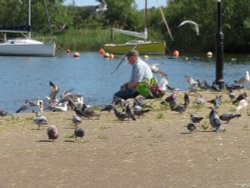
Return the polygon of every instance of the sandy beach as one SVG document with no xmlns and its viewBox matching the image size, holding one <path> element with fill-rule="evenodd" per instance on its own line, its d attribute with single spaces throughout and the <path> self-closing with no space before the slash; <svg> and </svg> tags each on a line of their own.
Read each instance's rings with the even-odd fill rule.
<svg viewBox="0 0 250 188">
<path fill-rule="evenodd" d="M 169 93 L 161 99 L 149 100 L 148 103 L 153 107 L 152 111 L 134 121 L 132 120 L 120 121 L 115 117 L 113 112 L 102 112 L 95 110 L 100 114 L 100 118 L 83 119 L 80 125 L 85 131 L 84 139 L 76 141 L 70 137 L 75 129 L 72 123 L 72 112 L 44 112 L 50 125 L 56 125 L 59 129 L 59 138 L 53 142 L 49 142 L 46 132 L 47 126 L 37 130 L 37 125 L 33 123 L 34 113 L 23 113 L 2 117 L 0 121 L 0 141 L 1 145 L 0 156 L 0 164 L 1 168 L 0 175 L 0 184 L 1 188 L 17 187 L 31 188 L 35 187 L 60 188 L 75 187 L 98 188 L 188 188 L 192 187 L 227 188 L 250 187 L 250 116 L 249 106 L 240 111 L 241 117 L 233 119 L 228 123 L 222 122 L 226 132 L 211 132 L 208 116 L 213 105 L 206 102 L 204 106 L 199 107 L 193 103 L 200 93 L 206 101 L 213 99 L 217 95 L 222 95 L 222 105 L 216 110 L 219 115 L 227 112 L 236 113 L 235 107 L 226 92 L 215 92 L 205 91 L 190 94 L 191 102 L 185 112 L 181 114 L 159 104 Z M 197 126 L 197 130 L 191 133 L 187 129 L 186 125 L 191 122 L 189 114 L 195 114 L 205 117 Z M 177 98 L 178 103 L 183 103 L 183 92 L 179 92 Z M 244 91 L 235 91 L 236 96 Z"/>
</svg>

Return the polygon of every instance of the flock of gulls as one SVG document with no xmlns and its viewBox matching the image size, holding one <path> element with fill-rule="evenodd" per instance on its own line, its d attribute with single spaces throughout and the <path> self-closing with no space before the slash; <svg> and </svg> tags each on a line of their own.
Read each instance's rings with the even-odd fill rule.
<svg viewBox="0 0 250 188">
<path fill-rule="evenodd" d="M 25 100 L 23 104 L 16 111 L 16 113 L 24 112 L 31 108 L 35 115 L 32 121 L 38 126 L 37 129 L 40 129 L 44 125 L 48 126 L 47 131 L 48 139 L 52 141 L 56 140 L 59 136 L 58 128 L 54 125 L 49 125 L 47 118 L 43 113 L 44 111 L 61 112 L 72 111 L 72 123 L 74 127 L 74 132 L 72 136 L 76 142 L 78 138 L 83 138 L 85 134 L 84 129 L 80 127 L 83 118 L 88 118 L 87 119 L 95 117 L 98 119 L 102 112 L 106 111 L 110 113 L 113 112 L 118 121 L 131 120 L 135 121 L 146 113 L 152 111 L 153 107 L 146 102 L 149 100 L 140 95 L 133 99 L 124 100 L 118 97 L 114 97 L 111 103 L 101 108 L 98 112 L 89 105 L 85 103 L 82 95 L 71 90 L 63 91 L 58 99 L 59 86 L 51 81 L 49 83 L 50 91 L 49 96 L 46 97 L 46 105 L 42 99 L 29 100 Z M 248 96 L 245 90 L 245 87 L 250 81 L 249 71 L 246 71 L 244 76 L 230 85 L 225 84 L 225 88 L 228 92 L 229 97 L 235 107 L 235 113 L 230 113 L 218 114 L 216 109 L 220 108 L 221 104 L 222 95 L 218 95 L 221 90 L 216 83 L 209 84 L 205 81 L 196 80 L 186 74 L 185 79 L 189 85 L 188 92 L 184 92 L 184 102 L 180 104 L 176 100 L 179 89 L 169 84 L 168 79 L 168 75 L 160 70 L 158 67 L 161 64 L 152 64 L 150 66 L 153 73 L 160 75 L 161 78 L 158 83 L 159 90 L 163 91 L 165 98 L 161 97 L 160 105 L 168 106 L 169 109 L 178 113 L 184 113 L 191 103 L 190 97 L 190 93 L 207 90 L 215 91 L 216 95 L 214 99 L 205 101 L 200 94 L 193 103 L 204 106 L 205 102 L 212 104 L 211 110 L 208 116 L 212 132 L 222 131 L 226 131 L 222 124 L 222 120 L 228 123 L 231 119 L 241 117 L 240 110 L 248 106 Z M 190 114 L 190 122 L 186 126 L 190 133 L 197 129 L 196 125 L 200 123 L 205 118 L 196 114 Z M 0 110 L 0 117 L 2 118 L 10 114 L 4 110 Z M 242 92 L 237 97 L 234 93 L 235 90 Z M 167 91 L 169 92 L 169 96 L 167 96 Z"/>
</svg>

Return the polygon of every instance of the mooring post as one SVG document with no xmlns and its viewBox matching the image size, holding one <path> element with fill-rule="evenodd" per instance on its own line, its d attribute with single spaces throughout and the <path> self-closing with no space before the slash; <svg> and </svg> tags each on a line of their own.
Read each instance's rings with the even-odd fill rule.
<svg viewBox="0 0 250 188">
<path fill-rule="evenodd" d="M 224 46 L 224 35 L 222 30 L 221 11 L 221 0 L 217 0 L 217 23 L 216 44 L 216 84 L 218 84 L 220 88 L 220 89 L 224 88 L 223 71 Z"/>
</svg>

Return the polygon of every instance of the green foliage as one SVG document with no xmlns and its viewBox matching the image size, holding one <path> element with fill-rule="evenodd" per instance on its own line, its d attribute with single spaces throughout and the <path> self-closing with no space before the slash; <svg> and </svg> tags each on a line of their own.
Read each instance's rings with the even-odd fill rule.
<svg viewBox="0 0 250 188">
<path fill-rule="evenodd" d="M 78 7 L 73 4 L 69 6 L 63 6 L 63 0 L 51 1 L 47 0 L 49 18 L 47 17 L 45 4 L 43 0 L 32 0 L 32 33 L 48 34 L 52 33 L 56 34 L 59 45 L 66 46 L 77 49 L 95 49 L 110 41 L 110 34 L 109 30 L 113 27 L 126 29 L 134 31 L 143 31 L 144 25 L 144 10 L 137 10 L 135 0 L 125 0 L 121 1 L 113 0 L 106 0 L 108 10 L 102 13 L 96 13 L 96 6 Z M 147 12 L 147 26 L 150 39 L 157 40 L 165 39 L 169 48 L 188 52 L 215 51 L 215 47 L 217 27 L 217 0 L 210 1 L 190 0 L 167 0 L 167 7 L 162 7 L 163 12 L 175 40 L 171 41 L 164 22 L 161 15 L 159 8 L 150 8 Z M 222 28 L 224 35 L 224 48 L 226 52 L 249 52 L 250 46 L 250 18 L 249 14 L 250 10 L 250 5 L 249 0 L 228 0 L 222 2 Z M 0 0 L 0 27 L 8 27 L 28 25 L 28 0 L 22 0 L 22 4 L 17 0 Z M 199 24 L 200 34 L 198 37 L 191 24 L 187 24 L 181 27 L 177 27 L 183 20 L 192 20 Z M 114 42 L 130 40 L 127 36 L 115 34 Z"/>
</svg>

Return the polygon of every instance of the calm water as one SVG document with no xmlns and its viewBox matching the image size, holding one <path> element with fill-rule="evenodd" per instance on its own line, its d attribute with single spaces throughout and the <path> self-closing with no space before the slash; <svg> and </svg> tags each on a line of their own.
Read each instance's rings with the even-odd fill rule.
<svg viewBox="0 0 250 188">
<path fill-rule="evenodd" d="M 27 57 L 9 57 L 1 56 L 0 59 L 0 109 L 10 112 L 15 112 L 26 99 L 33 99 L 39 97 L 45 99 L 49 94 L 50 90 L 49 85 L 49 80 L 60 85 L 60 94 L 65 90 L 72 89 L 76 92 L 81 93 L 84 97 L 86 102 L 91 105 L 106 105 L 112 101 L 113 92 L 116 92 L 120 85 L 129 79 L 131 67 L 125 62 L 115 73 L 110 74 L 121 60 L 123 56 L 117 56 L 112 60 L 105 59 L 96 52 L 81 53 L 79 58 L 73 58 L 71 53 L 51 58 Z M 188 85 L 183 76 L 190 75 L 195 79 L 206 80 L 210 83 L 215 80 L 215 63 L 214 59 L 208 59 L 205 57 L 196 57 L 190 56 L 188 60 L 184 60 L 184 58 L 173 59 L 168 56 L 151 56 L 146 60 L 149 64 L 165 62 L 159 67 L 169 75 L 169 80 L 170 84 L 183 90 L 187 89 Z M 225 55 L 224 72 L 224 79 L 225 83 L 231 83 L 242 76 L 246 70 L 250 70 L 250 58 L 246 56 L 237 57 L 237 61 L 232 57 Z"/>
</svg>

